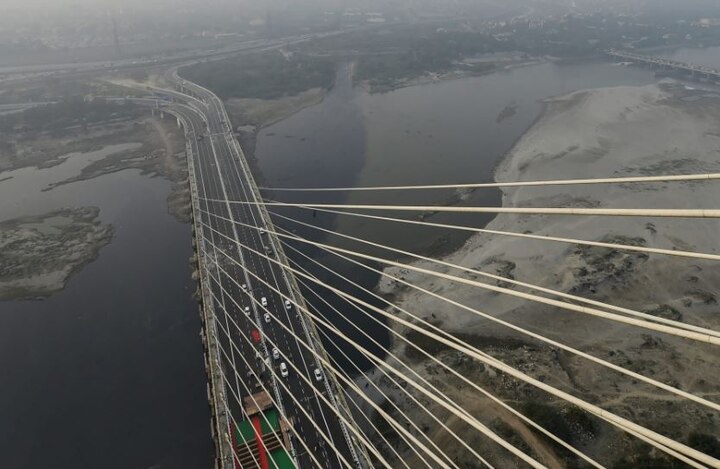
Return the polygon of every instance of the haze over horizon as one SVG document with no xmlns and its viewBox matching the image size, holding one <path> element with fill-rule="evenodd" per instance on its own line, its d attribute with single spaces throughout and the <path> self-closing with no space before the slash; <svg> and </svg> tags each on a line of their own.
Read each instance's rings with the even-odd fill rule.
<svg viewBox="0 0 720 469">
<path fill-rule="evenodd" d="M 0 469 L 73 468 L 274 469 L 475 468 L 555 468 L 680 469 L 683 461 L 720 469 L 720 131 L 720 0 L 0 0 Z"/>
</svg>

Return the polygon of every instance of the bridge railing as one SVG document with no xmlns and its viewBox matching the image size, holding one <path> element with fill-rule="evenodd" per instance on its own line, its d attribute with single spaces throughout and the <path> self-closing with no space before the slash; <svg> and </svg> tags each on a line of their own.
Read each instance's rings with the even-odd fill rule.
<svg viewBox="0 0 720 469">
<path fill-rule="evenodd" d="M 163 108 L 167 112 L 176 117 L 184 129 L 186 140 L 186 154 L 188 161 L 188 175 L 191 194 L 191 206 L 199 273 L 199 282 L 202 302 L 201 315 L 204 325 L 203 341 L 206 349 L 206 363 L 210 389 L 209 397 L 214 423 L 211 427 L 217 451 L 216 469 L 229 469 L 234 467 L 233 450 L 227 433 L 230 427 L 230 420 L 226 412 L 227 406 L 227 394 L 220 369 L 221 365 L 220 351 L 218 345 L 218 334 L 215 321 L 214 305 L 210 291 L 210 284 L 207 275 L 209 263 L 203 249 L 197 244 L 202 242 L 202 228 L 200 224 L 200 213 L 198 188 L 194 162 L 196 151 L 193 147 L 196 143 L 195 136 L 196 132 L 181 113 L 175 111 L 170 108 Z"/>
</svg>

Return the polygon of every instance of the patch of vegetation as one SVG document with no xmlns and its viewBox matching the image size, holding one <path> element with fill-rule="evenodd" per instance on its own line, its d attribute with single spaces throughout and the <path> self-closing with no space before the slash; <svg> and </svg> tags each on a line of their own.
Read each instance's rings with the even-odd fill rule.
<svg viewBox="0 0 720 469">
<path fill-rule="evenodd" d="M 445 344 L 431 338 L 414 330 L 411 330 L 406 335 L 408 341 L 432 355 L 436 355 L 444 351 L 449 350 L 452 348 Z M 408 358 L 416 360 L 421 360 L 425 359 L 425 355 L 422 354 L 413 347 L 406 347 L 406 354 Z"/>
<path fill-rule="evenodd" d="M 588 259 L 600 261 L 618 254 L 616 249 L 602 247 L 584 246 L 579 246 L 577 250 L 582 255 Z M 598 240 L 603 243 L 619 244 L 642 247 L 647 246 L 647 240 L 641 237 L 632 237 L 617 235 L 608 235 Z"/>
<path fill-rule="evenodd" d="M 635 450 L 628 451 L 627 454 L 613 462 L 611 469 L 624 469 L 628 468 L 639 469 L 683 469 L 689 466 L 677 460 L 663 455 L 651 454 L 652 448 L 647 445 L 641 445 Z M 703 433 L 696 431 L 692 431 L 688 437 L 687 444 L 691 447 L 708 455 L 716 458 L 720 458 L 720 440 L 713 435 Z"/>
<path fill-rule="evenodd" d="M 188 79 L 212 90 L 223 99 L 238 98 L 274 99 L 286 96 L 293 96 L 313 88 L 331 88 L 335 75 L 335 60 L 324 57 L 317 57 L 300 54 L 284 55 L 276 51 L 264 53 L 245 55 L 238 58 L 198 64 L 182 69 L 180 75 Z"/>
<path fill-rule="evenodd" d="M 595 422 L 587 413 L 587 412 L 575 406 L 570 406 L 565 410 L 564 415 L 566 422 L 570 425 L 571 429 L 584 432 L 584 433 L 593 435 L 597 433 L 597 426 Z"/>
<path fill-rule="evenodd" d="M 504 439 L 520 450 L 527 454 L 533 454 L 532 448 L 527 443 L 516 431 L 505 422 L 498 418 L 496 418 L 491 423 L 491 429 Z"/>
<path fill-rule="evenodd" d="M 300 46 L 304 50 L 309 50 L 317 52 L 338 51 L 344 52 L 359 51 L 370 53 L 378 53 L 414 51 L 423 51 L 428 57 L 435 56 L 453 56 L 457 57 L 480 53 L 514 50 L 502 41 L 498 41 L 491 34 L 477 31 L 452 29 L 457 26 L 450 22 L 444 27 L 437 22 L 430 25 L 404 25 L 371 32 L 361 31 L 328 38 L 317 39 Z"/>
<path fill-rule="evenodd" d="M 648 445 L 636 442 L 635 447 L 627 451 L 625 455 L 615 460 L 610 466 L 613 469 L 625 469 L 629 467 L 643 469 L 682 469 L 689 467 L 676 459 L 672 458 L 661 453 L 658 454 Z M 688 437 L 687 444 L 693 448 L 715 458 L 720 457 L 720 440 L 715 436 L 693 430 Z"/>
<path fill-rule="evenodd" d="M 373 89 L 384 88 L 392 88 L 398 80 L 422 76 L 427 71 L 443 72 L 450 69 L 452 63 L 445 58 L 428 57 L 415 51 L 396 55 L 382 55 L 365 57 L 360 60 L 357 72 L 357 77 L 362 80 L 367 80 Z"/>
<path fill-rule="evenodd" d="M 459 68 L 470 74 L 479 74 L 486 73 L 495 69 L 494 63 L 468 64 L 459 66 L 456 62 L 466 56 L 484 52 L 495 49 L 487 44 L 494 41 L 491 36 L 467 33 L 433 33 L 410 44 L 408 50 L 393 54 L 374 55 L 363 57 L 358 61 L 357 78 L 361 80 L 366 80 L 374 90 L 390 89 L 397 85 L 399 81 L 416 78 L 429 73 L 445 73 Z"/>
<path fill-rule="evenodd" d="M 484 349 L 491 347 L 510 349 L 517 349 L 528 346 L 528 343 L 522 341 L 517 339 L 511 338 L 484 336 L 472 334 L 454 333 L 453 336 L 473 347 Z M 414 330 L 406 332 L 405 337 L 412 343 L 432 355 L 437 355 L 442 352 L 451 349 L 451 347 Z M 423 360 L 427 358 L 413 347 L 407 347 L 405 353 L 408 358 L 412 360 Z"/>
<path fill-rule="evenodd" d="M 646 444 L 642 448 L 633 454 L 627 454 L 622 457 L 615 460 L 611 465 L 611 469 L 626 469 L 630 468 L 637 469 L 679 469 L 689 467 L 678 461 L 664 456 L 654 456 L 650 454 L 650 449 Z"/>
<path fill-rule="evenodd" d="M 381 435 L 394 447 L 399 447 L 404 445 L 397 430 L 384 418 L 377 412 L 373 416 L 373 420 L 378 433 L 377 438 Z M 385 399 L 380 405 L 380 408 L 389 415 L 395 414 L 394 417 L 397 417 L 396 412 L 392 404 L 389 400 Z"/>
<path fill-rule="evenodd" d="M 645 313 L 667 319 L 673 319 L 671 320 L 681 321 L 683 317 L 681 313 L 675 308 L 669 305 L 665 304 L 661 304 L 656 307 L 644 310 Z"/>
<path fill-rule="evenodd" d="M 492 35 L 485 32 L 466 30 L 452 30 L 456 25 L 448 24 L 446 29 L 435 25 L 412 25 L 400 26 L 371 32 L 361 31 L 330 38 L 320 39 L 298 46 L 301 50 L 325 54 L 329 53 L 337 57 L 357 57 L 357 52 L 361 53 L 357 60 L 356 77 L 360 80 L 367 81 L 373 91 L 386 91 L 401 85 L 403 81 L 419 77 L 429 73 L 444 73 L 455 70 L 462 70 L 468 74 L 483 74 L 496 68 L 493 63 L 483 63 L 473 64 L 459 63 L 462 59 L 479 54 L 513 50 L 511 44 L 496 40 Z"/>
<path fill-rule="evenodd" d="M 572 432 L 571 428 L 558 409 L 552 406 L 535 401 L 528 401 L 522 405 L 522 413 L 530 419 L 534 421 L 558 437 L 568 442 L 572 441 Z"/>
<path fill-rule="evenodd" d="M 595 437 L 598 430 L 596 423 L 582 410 L 574 406 L 567 406 L 562 408 L 536 401 L 529 400 L 522 407 L 521 412 L 529 418 L 556 436 L 571 444 L 577 445 L 582 444 Z M 573 469 L 585 467 L 584 462 L 576 455 L 547 436 L 531 427 L 537 437 L 553 448 L 556 455 L 563 461 L 566 468 Z"/>
<path fill-rule="evenodd" d="M 515 262 L 504 259 L 498 256 L 492 256 L 480 265 L 477 269 L 478 270 L 482 271 L 484 266 L 495 266 L 495 274 L 501 277 L 513 280 L 515 279 L 514 272 L 517 266 Z M 495 284 L 501 287 L 508 288 L 512 287 L 511 283 L 495 280 Z"/>
<path fill-rule="evenodd" d="M 33 102 L 64 101 L 73 97 L 93 95 L 98 96 L 125 96 L 132 95 L 139 96 L 145 94 L 142 90 L 137 90 L 100 80 L 93 80 L 85 81 L 76 79 L 51 77 L 45 80 L 28 83 L 21 83 L 2 87 L 0 91 L 0 104 L 11 104 Z M 132 76 L 138 76 L 134 71 Z"/>
<path fill-rule="evenodd" d="M 595 293 L 598 287 L 605 284 L 625 285 L 639 264 L 646 261 L 649 257 L 647 253 L 624 252 L 616 249 L 601 247 L 578 246 L 573 253 L 581 258 L 585 265 L 575 269 L 573 273 L 578 283 L 570 292 L 574 293 L 587 292 Z M 605 236 L 599 241 L 605 243 L 622 244 L 634 246 L 645 246 L 648 242 L 643 238 L 622 236 Z"/>
<path fill-rule="evenodd" d="M 685 294 L 707 305 L 713 305 L 718 303 L 716 296 L 711 292 L 704 290 L 696 288 L 689 291 L 685 292 Z"/>
<path fill-rule="evenodd" d="M 581 410 L 576 408 L 560 409 L 535 401 L 529 401 L 523 406 L 522 413 L 555 435 L 569 443 L 573 443 L 573 437 L 580 431 L 586 433 L 585 428 L 590 428 L 594 431 L 594 423 L 590 420 L 584 420 L 585 415 L 577 415 L 575 411 L 584 414 Z M 566 469 L 576 469 L 580 467 L 584 467 L 577 456 L 570 451 L 549 438 L 544 434 L 532 429 L 536 435 L 548 445 L 550 445 L 558 456 L 564 462 Z"/>
<path fill-rule="evenodd" d="M 688 440 L 688 445 L 693 448 L 715 458 L 720 458 L 720 440 L 715 436 L 695 431 L 690 433 Z"/>
<path fill-rule="evenodd" d="M 73 126 L 86 126 L 90 124 L 121 118 L 137 117 L 146 111 L 131 103 L 106 102 L 104 99 L 86 100 L 79 95 L 59 102 L 29 109 L 23 112 L 0 116 L 0 133 L 15 133 L 25 131 L 53 131 L 67 128 Z"/>
<path fill-rule="evenodd" d="M 685 467 L 676 462 L 663 457 L 654 457 L 647 454 L 641 454 L 643 455 L 630 456 L 626 456 L 615 461 L 612 465 L 612 469 L 626 469 L 630 468 L 637 469 L 679 469 Z"/>
<path fill-rule="evenodd" d="M 4 87 L 0 96 L 0 104 L 10 104 L 26 102 L 34 102 L 53 101 L 59 98 L 75 96 L 82 96 L 90 94 L 94 92 L 94 88 L 93 84 L 87 82 L 67 80 L 62 80 L 55 78 L 51 78 L 42 82 L 25 85 L 20 84 L 15 86 Z"/>
</svg>

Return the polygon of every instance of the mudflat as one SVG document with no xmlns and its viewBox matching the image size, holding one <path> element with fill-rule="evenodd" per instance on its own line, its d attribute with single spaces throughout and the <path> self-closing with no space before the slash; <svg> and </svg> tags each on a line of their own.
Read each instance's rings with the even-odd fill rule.
<svg viewBox="0 0 720 469">
<path fill-rule="evenodd" d="M 101 223 L 98 218 L 100 212 L 97 207 L 82 207 L 51 212 L 41 215 L 14 219 L 0 222 L 0 300 L 43 298 L 63 289 L 72 275 L 97 258 L 101 249 L 111 241 L 114 231 L 111 225 Z"/>
</svg>

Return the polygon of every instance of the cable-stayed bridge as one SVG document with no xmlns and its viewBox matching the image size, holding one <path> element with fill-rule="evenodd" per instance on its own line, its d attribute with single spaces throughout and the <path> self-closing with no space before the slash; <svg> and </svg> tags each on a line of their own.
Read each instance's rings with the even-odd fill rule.
<svg viewBox="0 0 720 469">
<path fill-rule="evenodd" d="M 173 99 L 161 109 L 175 115 L 185 128 L 197 250 L 199 261 L 205 323 L 204 340 L 207 347 L 212 399 L 216 420 L 214 424 L 220 467 L 272 467 L 289 463 L 301 467 L 367 467 L 365 451 L 357 442 L 361 437 L 333 374 L 327 372 L 323 363 L 327 359 L 316 329 L 303 312 L 306 307 L 292 273 L 281 267 L 287 261 L 268 214 L 261 205 L 231 206 L 230 200 L 259 201 L 259 193 L 241 150 L 234 138 L 223 105 L 214 94 L 198 86 L 176 79 L 179 90 L 155 91 Z"/>
<path fill-rule="evenodd" d="M 399 223 L 542 242 L 677 258 L 689 262 L 720 262 L 720 253 L 628 243 L 434 223 L 418 217 L 394 216 L 440 212 L 510 214 L 529 216 L 676 218 L 691 223 L 700 219 L 719 219 L 717 208 L 497 207 L 333 203 L 312 202 L 312 194 L 362 192 L 391 194 L 401 191 L 555 186 L 713 184 L 720 180 L 720 173 L 710 173 L 409 186 L 297 188 L 257 188 L 222 103 L 212 92 L 180 78 L 175 71 L 168 75 L 178 88 L 153 92 L 171 98 L 161 109 L 176 116 L 186 132 L 195 230 L 202 291 L 211 399 L 215 413 L 214 430 L 218 447 L 218 467 L 430 467 L 455 468 L 468 467 L 449 454 L 448 445 L 438 444 L 437 434 L 468 455 L 476 467 L 493 467 L 486 455 L 467 442 L 467 431 L 481 435 L 515 458 L 520 466 L 549 467 L 551 462 L 503 436 L 380 341 L 364 325 L 371 324 L 463 384 L 467 391 L 490 401 L 589 467 L 604 467 L 595 457 L 519 410 L 519 405 L 506 401 L 397 331 L 401 328 L 534 389 L 541 394 L 566 403 L 689 467 L 720 467 L 720 460 L 658 429 L 651 428 L 566 389 L 562 389 L 497 358 L 472 343 L 344 276 L 301 249 L 307 247 L 371 272 L 462 311 L 617 374 L 622 379 L 648 386 L 656 393 L 691 403 L 711 415 L 720 412 L 720 405 L 713 394 L 695 392 L 534 330 L 518 321 L 505 320 L 382 269 L 388 266 L 589 318 L 629 327 L 631 333 L 667 336 L 705 347 L 720 346 L 720 332 L 708 324 L 690 323 L 522 281 L 510 275 L 459 265 L 324 228 L 287 214 L 290 210 L 362 218 L 369 222 Z M 345 354 L 349 348 L 368 359 L 385 385 L 369 380 L 362 386 L 355 378 L 365 372 Z M 313 265 L 365 294 L 362 298 L 348 289 L 327 284 L 306 266 Z M 290 192 L 308 195 L 308 201 L 289 203 L 262 196 L 271 192 L 275 198 Z M 300 227 L 327 235 L 322 243 L 297 234 Z M 325 308 L 333 309 L 345 328 L 318 313 Z M 396 404 L 388 389 L 403 395 L 406 405 Z M 327 302 L 327 295 L 334 295 L 342 306 Z M 330 357 L 322 344 L 336 344 Z M 462 422 L 466 430 L 460 432 L 452 422 Z M 343 357 L 352 370 L 337 365 Z M 412 416 L 424 413 L 424 425 Z"/>
</svg>

